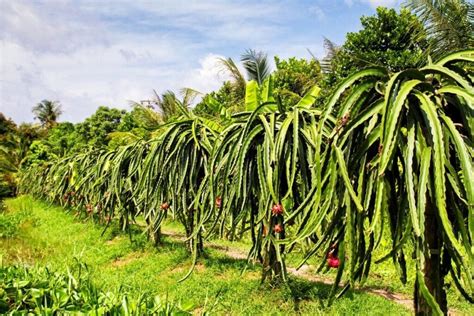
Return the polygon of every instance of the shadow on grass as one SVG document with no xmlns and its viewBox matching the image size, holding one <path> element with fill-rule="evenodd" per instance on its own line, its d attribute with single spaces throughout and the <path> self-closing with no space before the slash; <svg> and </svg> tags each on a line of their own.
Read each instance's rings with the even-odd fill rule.
<svg viewBox="0 0 474 316">
<path fill-rule="evenodd" d="M 228 269 L 245 270 L 255 270 L 255 265 L 249 264 L 246 259 L 238 259 L 218 254 L 216 256 L 216 252 L 206 252 L 204 257 L 206 266 L 210 268 Z"/>
<path fill-rule="evenodd" d="M 290 277 L 285 286 L 285 298 L 292 301 L 294 305 L 294 309 L 297 313 L 299 310 L 300 304 L 305 301 L 315 301 L 319 303 L 321 309 L 328 308 L 328 300 L 330 296 L 332 285 L 321 282 L 307 280 L 302 278 L 296 277 Z M 354 297 L 354 292 L 351 290 L 347 290 L 344 296 L 351 299 Z"/>
</svg>

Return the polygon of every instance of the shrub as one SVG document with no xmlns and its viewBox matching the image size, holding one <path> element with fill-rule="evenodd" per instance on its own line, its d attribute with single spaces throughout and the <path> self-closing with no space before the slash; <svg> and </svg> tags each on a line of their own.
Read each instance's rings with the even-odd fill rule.
<svg viewBox="0 0 474 316">
<path fill-rule="evenodd" d="M 121 288 L 116 292 L 105 291 L 97 287 L 91 282 L 87 268 L 84 264 L 78 264 L 65 273 L 51 270 L 44 267 L 28 267 L 14 266 L 6 267 L 0 266 L 0 305 L 0 314 L 24 314 L 31 313 L 45 315 L 69 314 L 84 313 L 89 315 L 189 315 L 190 308 L 183 307 L 148 293 L 143 293 L 137 297 L 129 295 Z"/>
<path fill-rule="evenodd" d="M 15 214 L 10 214 L 5 212 L 5 208 L 2 202 L 0 200 L 0 238 L 9 238 L 15 236 L 18 229 L 18 227 L 21 223 L 23 217 L 21 213 Z"/>
</svg>

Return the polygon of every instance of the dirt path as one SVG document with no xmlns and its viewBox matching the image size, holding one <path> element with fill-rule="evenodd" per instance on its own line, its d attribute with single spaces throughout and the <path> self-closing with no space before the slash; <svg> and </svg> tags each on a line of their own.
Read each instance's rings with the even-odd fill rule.
<svg viewBox="0 0 474 316">
<path fill-rule="evenodd" d="M 358 291 L 362 291 L 374 295 L 380 296 L 403 306 L 412 311 L 414 310 L 413 303 L 413 299 L 405 294 L 395 293 L 382 289 L 375 289 L 366 287 L 355 289 Z M 299 269 L 291 267 L 287 267 L 287 272 L 299 278 L 303 278 L 312 282 L 321 283 L 328 285 L 332 285 L 334 281 L 330 278 L 316 275 L 312 266 L 305 264 Z M 211 248 L 220 251 L 230 258 L 241 260 L 247 260 L 247 253 L 235 248 L 220 245 L 210 242 L 205 242 L 205 247 Z M 174 240 L 182 242 L 185 240 L 185 236 L 176 232 L 168 231 L 162 231 L 162 234 Z M 454 315 L 456 314 L 450 311 L 449 315 Z"/>
</svg>

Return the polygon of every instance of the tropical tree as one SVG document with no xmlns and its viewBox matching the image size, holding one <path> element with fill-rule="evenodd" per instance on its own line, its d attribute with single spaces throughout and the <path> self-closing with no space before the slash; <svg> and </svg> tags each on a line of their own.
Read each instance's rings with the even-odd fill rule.
<svg viewBox="0 0 474 316">
<path fill-rule="evenodd" d="M 463 0 L 408 0 L 403 4 L 412 11 L 424 25 L 430 44 L 429 54 L 434 58 L 438 58 L 447 53 L 455 51 L 474 47 L 474 4 Z"/>
<path fill-rule="evenodd" d="M 375 16 L 361 16 L 362 29 L 357 32 L 347 33 L 345 42 L 339 47 L 334 47 L 333 43 L 325 42 L 329 54 L 324 64 L 327 74 L 324 89 L 329 90 L 341 80 L 356 71 L 369 67 L 379 66 L 384 67 L 393 72 L 397 72 L 409 68 L 415 68 L 425 63 L 428 44 L 425 31 L 421 22 L 412 14 L 407 9 L 403 9 L 398 13 L 393 9 L 378 7 Z M 332 67 L 327 67 L 330 59 Z"/>
<path fill-rule="evenodd" d="M 108 140 L 109 138 L 108 148 L 115 149 L 120 146 L 131 144 L 140 140 L 149 140 L 159 128 L 163 124 L 163 120 L 160 114 L 154 110 L 151 106 L 146 106 L 132 101 L 131 105 L 133 109 L 125 114 L 122 119 L 116 130 L 108 134 Z"/>
<path fill-rule="evenodd" d="M 180 101 L 174 92 L 169 90 L 165 91 L 161 96 L 153 89 L 154 95 L 153 100 L 150 100 L 149 103 L 150 107 L 156 109 L 161 116 L 163 122 L 167 122 L 180 116 L 188 112 L 193 102 L 200 92 L 190 88 L 183 88 L 180 92 L 182 98 Z"/>
<path fill-rule="evenodd" d="M 18 127 L 11 120 L 7 120 L 0 112 L 0 196 L 11 195 L 16 194 L 17 180 L 17 173 L 19 170 L 27 155 L 30 145 L 33 141 L 41 136 L 41 134 L 39 130 L 30 124 L 23 124 Z"/>
<path fill-rule="evenodd" d="M 7 119 L 4 114 L 0 112 L 0 137 L 6 136 L 8 134 L 14 132 L 16 128 L 16 124 L 10 119 Z"/>
<path fill-rule="evenodd" d="M 21 164 L 23 167 L 28 166 L 32 164 L 39 164 L 53 160 L 58 157 L 51 149 L 46 143 L 40 140 L 34 140 L 29 147 L 27 155 L 22 159 Z"/>
<path fill-rule="evenodd" d="M 264 80 L 270 75 L 271 71 L 267 56 L 264 52 L 251 49 L 247 49 L 241 56 L 240 62 L 241 61 L 246 72 L 247 80 L 251 81 L 252 80 L 256 81 L 259 85 L 263 84 Z M 235 63 L 231 58 L 221 58 L 219 60 L 223 71 L 227 72 L 232 78 L 235 85 L 239 87 L 243 94 L 245 90 L 245 86 L 246 82 L 245 77 L 241 72 L 238 67 Z"/>
<path fill-rule="evenodd" d="M 199 103 L 194 107 L 193 112 L 198 115 L 210 117 L 219 117 L 223 119 L 228 119 L 231 114 L 241 111 L 243 109 L 244 101 L 244 93 L 241 92 L 245 90 L 245 79 L 243 82 L 243 89 L 237 87 L 229 81 L 224 82 L 222 86 L 216 91 L 211 92 L 205 95 Z"/>
<path fill-rule="evenodd" d="M 5 196 L 14 195 L 16 188 L 16 179 L 15 175 L 19 168 L 20 163 L 22 158 L 19 148 L 19 139 L 17 135 L 12 133 L 10 133 L 1 137 L 0 152 L 0 198 Z"/>
<path fill-rule="evenodd" d="M 269 65 L 267 56 L 264 52 L 251 49 L 247 49 L 241 56 L 241 61 L 245 70 L 247 74 L 247 78 L 249 81 L 253 80 L 257 82 L 257 84 L 262 85 L 266 78 L 270 75 L 271 71 L 270 65 Z"/>
<path fill-rule="evenodd" d="M 18 144 L 19 142 L 17 134 L 17 127 L 15 123 L 11 120 L 6 118 L 1 112 L 0 115 L 0 174 L 2 173 L 13 172 L 17 170 L 21 158 L 18 154 Z"/>
<path fill-rule="evenodd" d="M 286 60 L 282 60 L 276 56 L 274 58 L 276 68 L 272 75 L 274 79 L 274 94 L 275 98 L 280 99 L 282 103 L 289 105 L 294 105 L 311 89 L 316 85 L 319 85 L 322 79 L 322 75 L 320 62 L 314 58 L 310 60 L 304 59 L 298 59 L 293 57 Z"/>
<path fill-rule="evenodd" d="M 73 123 L 67 122 L 61 122 L 49 130 L 46 138 L 42 140 L 49 148 L 49 151 L 58 156 L 64 156 L 68 154 L 76 144 L 78 136 L 75 132 L 75 127 Z"/>
<path fill-rule="evenodd" d="M 324 38 L 323 44 L 325 51 L 326 54 L 324 58 L 322 58 L 320 63 L 321 65 L 321 70 L 325 73 L 331 73 L 333 70 L 333 65 L 332 63 L 338 52 L 340 51 L 341 47 L 329 39 L 328 38 Z"/>
<path fill-rule="evenodd" d="M 223 71 L 231 77 L 230 83 L 232 84 L 230 91 L 230 95 L 234 96 L 226 107 L 228 108 L 234 105 L 240 105 L 240 110 L 244 109 L 243 103 L 242 101 L 245 95 L 246 82 L 245 75 L 246 75 L 249 81 L 255 80 L 257 84 L 262 85 L 265 79 L 270 75 L 271 71 L 267 56 L 264 52 L 251 49 L 247 49 L 241 56 L 241 60 L 246 74 L 244 75 L 240 70 L 232 58 L 224 58 L 218 59 Z M 229 88 L 224 84 L 223 88 Z"/>
<path fill-rule="evenodd" d="M 107 136 L 111 133 L 117 131 L 123 119 L 126 115 L 126 111 L 114 108 L 104 107 L 106 106 L 100 106 L 96 112 L 82 122 L 76 125 L 75 130 L 77 137 L 75 148 L 75 150 L 82 149 L 85 147 L 96 148 L 105 148 L 111 139 Z"/>
<path fill-rule="evenodd" d="M 291 58 L 284 60 L 274 57 L 276 69 L 272 74 L 273 76 L 272 82 L 273 86 L 272 88 L 275 98 L 279 99 L 282 103 L 289 105 L 294 105 L 317 83 L 321 80 L 321 71 L 319 63 L 315 58 L 311 60 Z M 202 100 L 195 108 L 195 113 L 219 117 L 222 119 L 229 119 L 231 114 L 245 110 L 245 93 L 247 83 L 244 76 L 231 58 L 219 60 L 223 70 L 231 76 L 232 80 L 224 82 L 222 86 L 218 91 L 212 92 L 204 96 Z M 262 52 L 248 49 L 241 57 L 248 81 L 255 81 L 257 85 L 262 86 L 265 81 L 270 75 L 271 71 L 267 56 Z"/>
<path fill-rule="evenodd" d="M 56 124 L 57 120 L 62 113 L 61 104 L 57 101 L 43 100 L 34 107 L 32 111 L 35 115 L 35 118 L 41 122 L 42 126 L 49 130 L 52 127 Z"/>
</svg>

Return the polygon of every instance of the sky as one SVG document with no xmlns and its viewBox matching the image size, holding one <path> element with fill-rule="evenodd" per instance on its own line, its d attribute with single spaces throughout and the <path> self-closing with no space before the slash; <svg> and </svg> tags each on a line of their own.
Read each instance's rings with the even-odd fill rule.
<svg viewBox="0 0 474 316">
<path fill-rule="evenodd" d="M 230 57 L 237 61 L 247 48 L 265 51 L 269 56 L 311 58 L 309 51 L 319 58 L 324 56 L 323 41 L 325 37 L 338 44 L 343 44 L 346 33 L 360 29 L 360 16 L 374 14 L 377 6 L 400 7 L 400 0 L 314 0 L 310 1 L 280 0 L 248 1 L 182 0 L 70 0 L 0 0 L 0 112 L 18 122 L 34 122 L 32 107 L 43 99 L 56 100 L 61 103 L 63 111 L 60 121 L 79 122 L 94 113 L 99 105 L 128 109 L 131 102 L 152 98 L 154 88 L 159 93 L 169 90 L 178 91 L 185 86 L 204 93 L 216 90 L 226 78 L 218 66 L 217 58 Z"/>
</svg>

